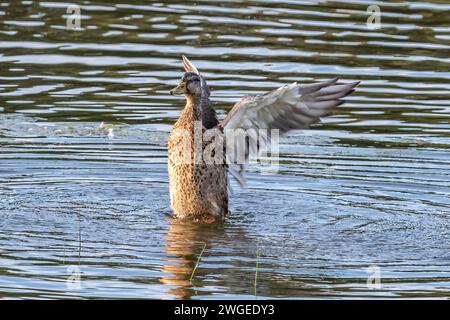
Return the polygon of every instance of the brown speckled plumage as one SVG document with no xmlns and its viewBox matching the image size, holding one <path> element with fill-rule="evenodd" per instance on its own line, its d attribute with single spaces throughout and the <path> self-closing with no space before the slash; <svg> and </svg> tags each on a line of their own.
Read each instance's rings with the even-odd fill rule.
<svg viewBox="0 0 450 320">
<path fill-rule="evenodd" d="M 188 97 L 187 103 L 180 117 L 173 127 L 168 142 L 168 164 L 171 202 L 171 206 L 178 218 L 191 218 L 200 220 L 207 219 L 212 219 L 219 222 L 228 213 L 227 168 L 225 161 L 221 164 L 206 164 L 203 158 L 197 165 L 195 159 L 194 124 L 203 119 L 202 108 L 201 102 L 193 97 Z M 192 156 L 189 164 L 179 159 L 188 153 Z M 187 133 L 189 143 L 186 143 L 185 138 L 175 133 L 179 130 Z M 217 127 L 209 130 L 221 130 L 217 133 L 223 136 L 223 131 Z M 201 129 L 203 134 L 207 128 L 203 125 Z M 206 143 L 202 142 L 202 150 L 204 150 Z M 186 151 L 186 146 L 191 149 Z"/>
</svg>

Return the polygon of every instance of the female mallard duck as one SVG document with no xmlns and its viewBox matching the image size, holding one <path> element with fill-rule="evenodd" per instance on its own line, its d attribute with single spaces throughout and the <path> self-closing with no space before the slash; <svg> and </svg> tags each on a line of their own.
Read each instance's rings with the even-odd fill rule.
<svg viewBox="0 0 450 320">
<path fill-rule="evenodd" d="M 186 72 L 177 87 L 170 91 L 170 94 L 184 94 L 187 102 L 179 118 L 173 127 L 168 140 L 168 164 L 171 206 L 176 216 L 180 218 L 188 218 L 207 224 L 223 220 L 228 212 L 228 171 L 243 185 L 245 180 L 243 176 L 242 164 L 238 163 L 241 170 L 237 171 L 232 168 L 235 163 L 231 161 L 224 144 L 222 150 L 214 150 L 212 155 L 216 160 L 218 155 L 223 161 L 210 162 L 201 157 L 208 148 L 208 143 L 204 137 L 208 135 L 214 136 L 215 141 L 225 141 L 228 133 L 240 129 L 246 131 L 253 129 L 278 129 L 281 134 L 293 129 L 304 129 L 319 121 L 321 117 L 331 114 L 333 109 L 345 101 L 339 100 L 354 91 L 359 82 L 337 85 L 337 79 L 306 85 L 290 84 L 262 95 L 252 95 L 246 96 L 236 103 L 225 119 L 219 122 L 209 97 L 210 93 L 207 84 L 196 68 L 187 58 L 183 56 L 183 64 Z M 246 145 L 241 150 L 248 150 L 254 136 L 250 135 L 242 142 Z M 247 151 L 244 159 L 248 159 Z"/>
</svg>

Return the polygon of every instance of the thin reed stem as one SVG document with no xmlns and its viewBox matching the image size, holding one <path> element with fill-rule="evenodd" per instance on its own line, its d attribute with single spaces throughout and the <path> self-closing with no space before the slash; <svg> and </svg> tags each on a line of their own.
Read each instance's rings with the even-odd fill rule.
<svg viewBox="0 0 450 320">
<path fill-rule="evenodd" d="M 192 280 L 199 265 L 200 261 L 201 258 L 206 247 L 206 243 L 204 243 L 204 245 L 199 255 L 195 266 L 193 270 L 189 279 L 190 282 L 192 282 Z"/>
</svg>

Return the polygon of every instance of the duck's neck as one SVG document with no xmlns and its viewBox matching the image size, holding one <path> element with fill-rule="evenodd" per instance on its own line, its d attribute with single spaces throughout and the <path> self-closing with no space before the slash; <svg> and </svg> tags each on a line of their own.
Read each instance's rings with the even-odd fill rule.
<svg viewBox="0 0 450 320">
<path fill-rule="evenodd" d="M 186 105 L 184 109 L 183 114 L 192 118 L 192 120 L 197 121 L 202 121 L 202 117 L 201 98 L 195 96 L 187 95 L 186 98 L 187 100 Z"/>
</svg>

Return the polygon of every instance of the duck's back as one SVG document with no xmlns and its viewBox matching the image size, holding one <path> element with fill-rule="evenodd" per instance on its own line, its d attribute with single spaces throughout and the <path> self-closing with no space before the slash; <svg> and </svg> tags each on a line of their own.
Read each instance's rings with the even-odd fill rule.
<svg viewBox="0 0 450 320">
<path fill-rule="evenodd" d="M 206 129 L 210 129 L 216 127 L 219 123 L 218 119 L 217 118 L 216 112 L 213 106 L 213 103 L 208 99 L 204 99 L 201 104 L 202 108 L 202 122 Z"/>
</svg>

